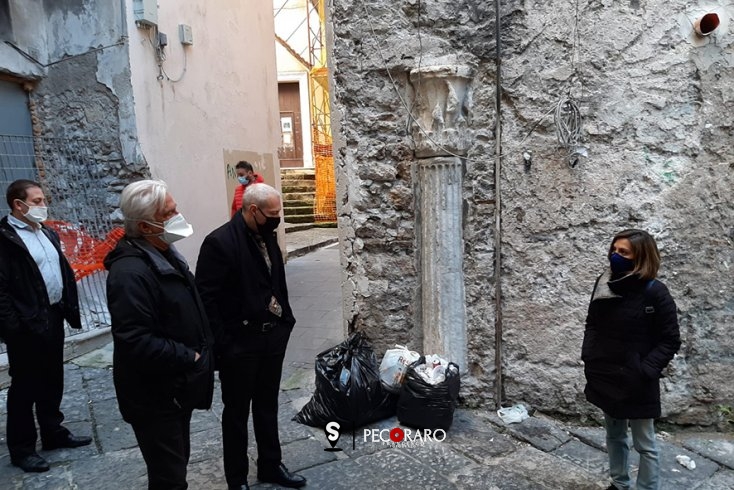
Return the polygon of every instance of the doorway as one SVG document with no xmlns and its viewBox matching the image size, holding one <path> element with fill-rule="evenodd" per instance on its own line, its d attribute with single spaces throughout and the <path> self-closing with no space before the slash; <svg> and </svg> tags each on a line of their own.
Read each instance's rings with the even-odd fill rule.
<svg viewBox="0 0 734 490">
<path fill-rule="evenodd" d="M 278 85 L 280 116 L 281 136 L 281 143 L 278 149 L 278 154 L 281 168 L 292 168 L 304 166 L 303 151 L 303 144 L 300 91 L 298 82 L 280 82 Z"/>
</svg>

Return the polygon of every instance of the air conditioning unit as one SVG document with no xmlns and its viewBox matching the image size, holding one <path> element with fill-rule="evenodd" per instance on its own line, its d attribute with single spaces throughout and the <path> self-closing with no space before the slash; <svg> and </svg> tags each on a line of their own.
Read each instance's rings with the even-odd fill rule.
<svg viewBox="0 0 734 490">
<path fill-rule="evenodd" d="M 138 27 L 143 27 L 147 28 L 157 26 L 158 20 L 158 15 L 157 17 L 158 9 L 157 0 L 133 0 L 133 10 L 135 22 Z"/>
</svg>

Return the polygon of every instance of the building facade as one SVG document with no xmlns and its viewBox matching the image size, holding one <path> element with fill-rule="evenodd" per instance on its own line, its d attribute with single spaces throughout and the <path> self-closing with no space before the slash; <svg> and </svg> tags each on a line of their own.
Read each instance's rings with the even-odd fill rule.
<svg viewBox="0 0 734 490">
<path fill-rule="evenodd" d="M 272 13 L 269 6 L 253 0 L 220 2 L 216 7 L 194 0 L 178 1 L 124 0 L 113 2 L 74 0 L 59 2 L 31 2 L 4 0 L 0 2 L 0 35 L 4 42 L 0 44 L 0 83 L 15 96 L 3 98 L 3 107 L 26 97 L 34 137 L 54 148 L 48 151 L 75 156 L 83 149 L 85 158 L 68 158 L 56 166 L 44 164 L 37 148 L 29 163 L 40 176 L 52 198 L 51 212 L 61 219 L 99 224 L 98 228 L 120 225 L 119 192 L 129 181 L 143 177 L 165 179 L 186 218 L 194 225 L 195 234 L 178 246 L 193 265 L 200 244 L 207 233 L 229 218 L 232 191 L 236 183 L 234 166 L 239 159 L 250 160 L 270 184 L 279 185 L 277 152 L 280 136 Z M 97 215 L 91 217 L 77 212 L 79 208 L 95 208 Z M 93 192 L 94 201 L 79 202 L 80 197 Z M 21 110 L 13 119 L 24 118 Z"/>
</svg>

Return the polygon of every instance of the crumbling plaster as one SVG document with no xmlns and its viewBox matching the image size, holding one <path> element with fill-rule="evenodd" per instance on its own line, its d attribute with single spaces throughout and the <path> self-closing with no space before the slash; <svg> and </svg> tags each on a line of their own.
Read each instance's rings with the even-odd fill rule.
<svg viewBox="0 0 734 490">
<path fill-rule="evenodd" d="M 277 149 L 279 142 L 279 117 L 273 31 L 272 6 L 260 2 L 231 0 L 224 5 L 214 6 L 194 0 L 185 2 L 161 2 L 158 8 L 158 29 L 169 37 L 162 56 L 156 50 L 156 29 L 136 26 L 132 0 L 97 2 L 93 0 L 67 0 L 33 3 L 33 9 L 20 0 L 12 0 L 15 9 L 24 13 L 14 18 L 14 32 L 36 32 L 38 36 L 25 35 L 21 49 L 44 52 L 36 56 L 42 74 L 30 95 L 37 136 L 90 140 L 95 162 L 89 184 L 106 188 L 107 217 L 115 224 L 120 224 L 119 193 L 129 181 L 143 176 L 164 179 L 197 232 L 178 248 L 194 267 L 199 246 L 206 234 L 229 217 L 226 165 L 231 165 L 232 152 L 259 154 L 277 170 Z M 191 26 L 195 44 L 185 46 L 178 41 L 179 23 Z M 68 196 L 76 195 L 72 188 L 64 188 Z"/>
<path fill-rule="evenodd" d="M 48 182 L 52 192 L 66 201 L 55 201 L 56 212 L 73 208 L 106 215 L 105 219 L 114 216 L 121 188 L 133 176 L 148 175 L 147 167 L 141 156 L 136 140 L 136 131 L 131 97 L 130 70 L 123 1 L 97 3 L 91 0 L 66 0 L 59 2 L 24 2 L 15 0 L 10 2 L 13 50 L 23 61 L 23 67 L 3 62 L 3 69 L 20 79 L 28 79 L 29 98 L 35 135 L 56 140 L 46 140 L 48 145 L 65 145 L 64 140 L 86 140 L 84 160 L 88 168 L 86 172 L 73 171 L 72 176 L 86 175 L 89 180 L 86 185 L 107 190 L 109 194 L 102 204 L 108 207 L 104 210 L 88 209 L 91 203 L 79 201 L 73 189 L 78 182 L 67 182 L 61 169 Z M 60 151 L 75 152 L 70 146 Z"/>
</svg>

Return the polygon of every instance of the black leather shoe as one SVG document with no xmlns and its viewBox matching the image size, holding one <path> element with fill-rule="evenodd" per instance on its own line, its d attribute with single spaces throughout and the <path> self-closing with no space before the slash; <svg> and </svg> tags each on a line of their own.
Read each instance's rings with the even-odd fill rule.
<svg viewBox="0 0 734 490">
<path fill-rule="evenodd" d="M 285 465 L 281 463 L 273 472 L 264 472 L 258 471 L 257 477 L 261 482 L 274 483 L 284 487 L 293 488 L 299 488 L 306 485 L 306 479 L 302 476 L 289 472 Z"/>
<path fill-rule="evenodd" d="M 248 484 L 246 482 L 245 484 L 239 485 L 228 485 L 228 490 L 250 490 L 250 488 Z"/>
<path fill-rule="evenodd" d="M 55 441 L 43 442 L 41 447 L 45 450 L 51 450 L 61 448 L 74 448 L 88 445 L 92 442 L 92 438 L 87 436 L 76 436 L 69 434 L 67 436 L 61 439 Z"/>
<path fill-rule="evenodd" d="M 26 472 L 44 472 L 50 469 L 48 462 L 37 454 L 34 453 L 19 459 L 11 459 L 11 463 Z"/>
</svg>

